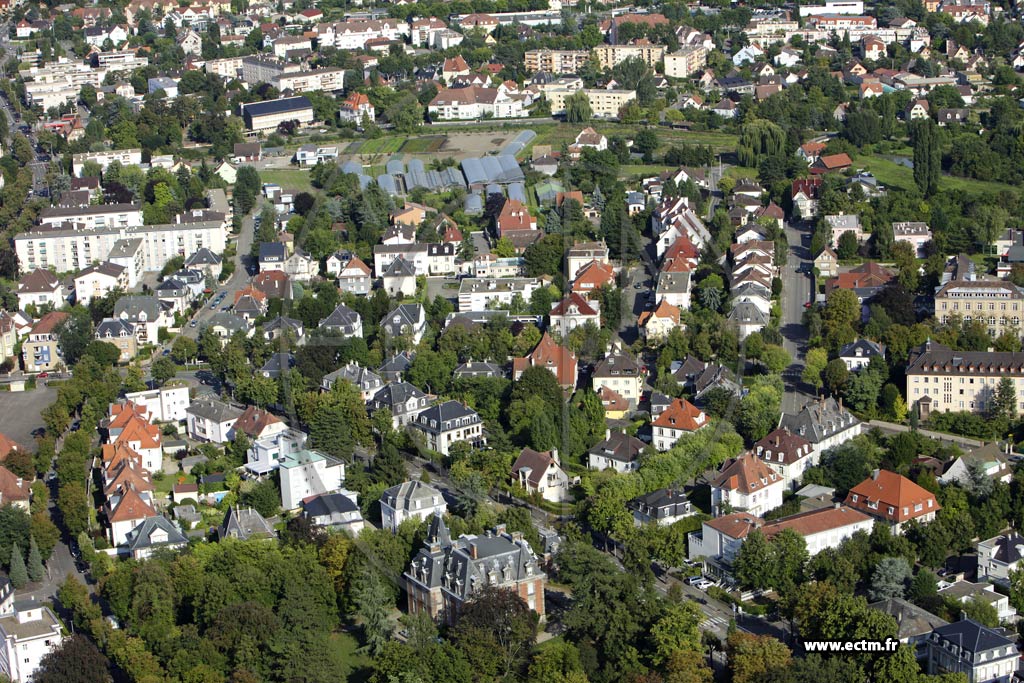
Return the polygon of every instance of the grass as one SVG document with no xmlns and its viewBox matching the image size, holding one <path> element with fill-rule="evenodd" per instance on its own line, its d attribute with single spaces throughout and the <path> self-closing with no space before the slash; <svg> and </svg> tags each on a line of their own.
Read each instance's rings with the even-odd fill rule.
<svg viewBox="0 0 1024 683">
<path fill-rule="evenodd" d="M 661 165 L 633 164 L 619 166 L 619 177 L 623 179 L 637 176 L 647 177 L 657 175 L 663 172 L 677 170 L 678 167 Z"/>
<path fill-rule="evenodd" d="M 179 483 L 179 477 L 184 477 L 183 483 L 196 483 L 196 478 L 192 475 L 181 475 L 176 473 L 174 474 L 167 474 L 158 480 L 154 478 L 153 482 L 156 493 L 161 494 L 165 496 L 169 496 L 174 486 Z"/>
<path fill-rule="evenodd" d="M 332 650 L 338 661 L 342 662 L 347 672 L 347 680 L 351 683 L 362 683 L 369 680 L 372 670 L 372 660 L 363 653 L 359 652 L 360 644 L 356 637 L 352 634 L 347 632 L 332 633 L 329 638 L 333 646 Z"/>
<path fill-rule="evenodd" d="M 261 182 L 268 183 L 275 183 L 286 189 L 297 191 L 312 191 L 309 171 L 300 169 L 269 169 L 260 171 Z"/>
<path fill-rule="evenodd" d="M 716 152 L 727 151 L 734 151 L 737 143 L 737 135 L 718 131 L 692 131 L 659 127 L 654 128 L 661 143 L 658 151 L 662 152 L 671 146 L 684 143 L 694 145 L 710 145 Z M 573 142 L 578 134 L 587 125 L 558 123 L 534 126 L 537 137 L 530 145 L 551 145 L 553 149 L 560 149 L 562 145 Z M 616 136 L 631 138 L 641 126 L 634 124 L 622 124 L 610 122 L 595 122 L 591 125 L 596 131 L 609 137 Z"/>
<path fill-rule="evenodd" d="M 863 168 L 871 172 L 885 186 L 905 190 L 909 190 L 915 187 L 913 176 L 913 170 L 893 161 L 876 156 L 864 157 L 858 156 L 855 160 L 855 166 Z M 993 194 L 1001 192 L 1015 192 L 1016 188 L 1004 183 L 963 178 L 944 175 L 940 178 L 940 190 L 957 190 L 972 194 Z"/>
<path fill-rule="evenodd" d="M 363 155 L 374 154 L 390 154 L 397 153 L 407 141 L 407 137 L 400 135 L 392 135 L 364 141 L 362 145 L 358 148 L 358 153 Z"/>
</svg>

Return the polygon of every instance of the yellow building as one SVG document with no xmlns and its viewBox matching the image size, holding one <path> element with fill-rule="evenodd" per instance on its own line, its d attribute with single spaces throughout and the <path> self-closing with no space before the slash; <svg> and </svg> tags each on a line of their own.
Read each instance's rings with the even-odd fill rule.
<svg viewBox="0 0 1024 683">
<path fill-rule="evenodd" d="M 630 44 L 628 45 L 606 45 L 595 47 L 594 53 L 602 69 L 610 69 L 629 58 L 638 58 L 642 60 L 653 70 L 665 57 L 665 47 L 661 45 L 647 44 Z"/>
<path fill-rule="evenodd" d="M 1009 378 L 1014 382 L 1015 409 L 1018 414 L 1024 409 L 1024 353 L 1006 352 L 960 352 L 931 341 L 911 351 L 906 372 L 907 405 L 919 408 L 921 419 L 926 419 L 931 412 L 983 412 L 988 409 L 1002 379 Z"/>
<path fill-rule="evenodd" d="M 557 87 L 544 90 L 551 106 L 551 114 L 556 115 L 565 113 L 565 99 L 580 89 L 587 94 L 593 116 L 599 118 L 617 117 L 621 108 L 626 104 L 636 100 L 636 90 L 628 90 L 584 89 L 568 87 Z"/>
</svg>

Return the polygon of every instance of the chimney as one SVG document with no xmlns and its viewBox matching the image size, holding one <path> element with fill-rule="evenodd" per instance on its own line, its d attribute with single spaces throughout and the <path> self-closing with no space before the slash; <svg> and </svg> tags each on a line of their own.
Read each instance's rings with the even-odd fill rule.
<svg viewBox="0 0 1024 683">
<path fill-rule="evenodd" d="M 841 509 L 841 503 L 839 502 L 835 502 L 834 505 L 834 509 L 838 510 Z"/>
<path fill-rule="evenodd" d="M 879 469 L 874 469 L 872 472 L 872 479 L 877 481 L 880 471 Z"/>
<path fill-rule="evenodd" d="M 609 440 L 610 438 L 611 430 L 608 428 L 606 428 L 605 433 L 605 440 Z"/>
<path fill-rule="evenodd" d="M 474 560 L 478 559 L 478 551 L 477 542 L 473 541 L 469 543 L 469 553 L 472 559 Z"/>
<path fill-rule="evenodd" d="M 551 457 L 556 465 L 560 465 L 558 452 L 557 448 L 552 448 L 550 454 L 551 452 Z"/>
</svg>

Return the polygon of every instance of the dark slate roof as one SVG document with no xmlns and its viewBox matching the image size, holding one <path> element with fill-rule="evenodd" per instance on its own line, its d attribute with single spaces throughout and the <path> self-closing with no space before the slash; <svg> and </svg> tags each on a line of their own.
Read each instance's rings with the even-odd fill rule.
<svg viewBox="0 0 1024 683">
<path fill-rule="evenodd" d="M 209 248 L 201 247 L 185 261 L 185 266 L 200 265 L 212 265 L 221 263 L 221 257 L 214 253 Z"/>
<path fill-rule="evenodd" d="M 123 334 L 130 336 L 134 334 L 134 328 L 132 324 L 119 318 L 106 318 L 96 327 L 96 334 L 97 338 L 114 337 L 119 337 Z"/>
<path fill-rule="evenodd" d="M 261 369 L 261 372 L 269 374 L 275 378 L 295 366 L 295 357 L 290 353 L 275 353 L 268 359 Z"/>
<path fill-rule="evenodd" d="M 472 409 L 458 401 L 450 400 L 432 406 L 423 411 L 417 418 L 418 427 L 434 432 L 457 428 L 464 425 L 459 424 L 453 425 L 452 422 L 464 419 L 468 419 L 472 424 L 480 421 L 478 414 Z"/>
<path fill-rule="evenodd" d="M 127 534 L 126 541 L 129 550 L 134 551 L 146 548 L 187 543 L 187 539 L 175 524 L 162 515 L 144 519 L 140 524 Z M 152 535 L 158 531 L 164 531 L 167 535 L 167 541 L 153 542 Z"/>
<path fill-rule="evenodd" d="M 895 618 L 898 625 L 897 637 L 901 639 L 916 637 L 932 632 L 936 628 L 948 625 L 945 620 L 901 598 L 890 598 L 869 604 L 870 608 L 886 613 Z"/>
<path fill-rule="evenodd" d="M 834 398 L 809 401 L 797 414 L 783 414 L 779 426 L 786 429 L 792 433 L 803 437 L 813 444 L 821 442 L 826 438 L 857 424 L 859 420 L 848 411 L 841 407 Z"/>
<path fill-rule="evenodd" d="M 222 539 L 228 536 L 233 536 L 246 541 L 251 538 L 272 538 L 277 535 L 272 526 L 254 509 L 230 508 L 226 514 L 224 522 L 218 529 L 218 535 Z"/>
<path fill-rule="evenodd" d="M 883 347 L 872 341 L 864 339 L 860 339 L 845 345 L 840 349 L 839 358 L 858 356 L 857 355 L 867 358 L 874 356 L 884 357 L 884 352 Z"/>
<path fill-rule="evenodd" d="M 1024 353 L 1012 352 L 991 352 L 957 351 L 936 342 L 930 341 L 911 350 L 906 375 L 927 373 L 931 367 L 938 366 L 941 372 L 950 372 L 954 371 L 966 374 L 993 376 L 1005 375 L 1010 372 L 1019 372 L 1024 366 Z"/>
<path fill-rule="evenodd" d="M 377 392 L 370 401 L 373 405 L 379 407 L 387 407 L 394 411 L 394 406 L 398 406 L 402 405 L 411 398 L 425 398 L 427 395 L 415 386 L 407 382 L 395 382 L 386 385 Z"/>
<path fill-rule="evenodd" d="M 160 314 L 160 303 L 157 297 L 153 296 L 123 296 L 116 301 L 113 312 L 114 317 L 120 317 L 125 316 L 130 320 L 137 320 L 142 313 L 145 313 L 147 320 L 152 321 L 156 320 Z"/>
<path fill-rule="evenodd" d="M 339 304 L 336 308 L 330 315 L 319 322 L 319 327 L 324 328 L 340 328 L 344 330 L 351 330 L 361 323 L 361 319 L 358 313 L 344 304 Z"/>
<path fill-rule="evenodd" d="M 299 110 L 312 107 L 310 100 L 303 96 L 299 96 L 243 105 L 245 114 L 252 116 L 261 116 Z"/>
<path fill-rule="evenodd" d="M 647 445 L 637 438 L 620 431 L 611 431 L 605 440 L 596 445 L 588 451 L 588 455 L 594 455 L 611 458 L 621 462 L 634 462 Z"/>
<path fill-rule="evenodd" d="M 259 247 L 259 262 L 267 261 L 278 262 L 283 262 L 287 257 L 286 246 L 280 242 L 262 242 Z"/>
<path fill-rule="evenodd" d="M 1024 536 L 1011 531 L 1011 534 L 1000 536 L 996 545 L 996 549 L 994 555 L 995 559 L 1010 564 L 1021 561 L 1024 557 L 1024 555 L 1021 551 L 1024 546 Z"/>
<path fill-rule="evenodd" d="M 683 490 L 664 488 L 652 492 L 629 501 L 628 506 L 632 509 L 643 507 L 650 508 L 659 508 L 680 505 L 687 505 L 688 499 Z"/>
<path fill-rule="evenodd" d="M 211 420 L 220 423 L 232 421 L 236 421 L 242 414 L 243 410 L 225 403 L 217 399 L 209 398 L 211 399 L 198 399 L 192 402 L 186 410 L 187 413 L 196 415 L 202 418 Z"/>
<path fill-rule="evenodd" d="M 382 375 L 396 375 L 407 371 L 411 365 L 412 359 L 408 353 L 403 351 L 395 355 L 388 359 L 378 368 L 377 372 Z"/>
<path fill-rule="evenodd" d="M 298 333 L 303 329 L 303 323 L 299 320 L 283 316 L 278 316 L 262 325 L 263 330 L 268 332 L 280 329 L 291 329 Z"/>
<path fill-rule="evenodd" d="M 382 380 L 379 375 L 365 368 L 354 362 L 351 362 L 342 367 L 323 376 L 323 380 L 332 383 L 340 379 L 348 381 L 360 388 L 378 386 L 382 384 Z"/>
<path fill-rule="evenodd" d="M 440 498 L 441 494 L 437 489 L 417 480 L 412 480 L 389 488 L 384 491 L 381 497 L 382 501 L 393 508 L 401 510 L 413 510 L 418 508 L 412 503 L 418 500 L 427 502 L 432 507 L 434 498 Z"/>
<path fill-rule="evenodd" d="M 453 372 L 453 377 L 502 377 L 504 374 L 503 368 L 497 364 L 489 362 L 481 362 L 469 361 L 458 366 Z"/>
<path fill-rule="evenodd" d="M 971 653 L 979 653 L 1015 645 L 1012 641 L 993 630 L 968 618 L 960 621 L 941 626 L 933 630 L 933 637 L 937 636 L 941 639 L 951 642 Z"/>
<path fill-rule="evenodd" d="M 333 516 L 337 514 L 343 514 L 361 511 L 359 506 L 347 496 L 341 493 L 329 493 L 317 496 L 308 501 L 304 502 L 304 510 L 306 515 L 315 517 L 328 516 Z"/>
<path fill-rule="evenodd" d="M 383 277 L 414 277 L 416 274 L 414 265 L 403 257 L 399 256 L 384 270 Z"/>
</svg>

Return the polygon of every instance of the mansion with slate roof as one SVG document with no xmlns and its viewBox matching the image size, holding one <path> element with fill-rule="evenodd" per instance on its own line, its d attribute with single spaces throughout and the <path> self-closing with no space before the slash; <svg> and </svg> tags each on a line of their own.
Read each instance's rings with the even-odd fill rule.
<svg viewBox="0 0 1024 683">
<path fill-rule="evenodd" d="M 425 612 L 435 619 L 442 619 L 449 624 L 453 624 L 462 605 L 473 597 L 474 593 L 489 585 L 513 591 L 543 619 L 545 612 L 544 592 L 548 577 L 541 568 L 538 557 L 520 532 L 506 532 L 504 524 L 482 535 L 465 535 L 453 540 L 441 516 L 435 516 L 431 521 L 426 541 L 403 575 L 408 598 L 408 610 L 410 614 Z"/>
</svg>

